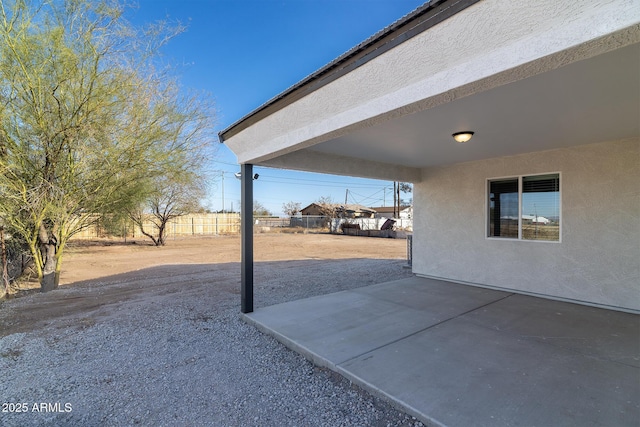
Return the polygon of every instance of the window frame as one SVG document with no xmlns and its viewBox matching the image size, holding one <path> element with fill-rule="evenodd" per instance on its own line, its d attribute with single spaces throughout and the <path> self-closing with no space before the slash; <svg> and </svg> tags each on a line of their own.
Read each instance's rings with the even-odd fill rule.
<svg viewBox="0 0 640 427">
<path fill-rule="evenodd" d="M 556 171 L 550 172 L 504 176 L 487 178 L 485 185 L 485 239 L 489 240 L 504 241 L 538 242 L 539 243 L 562 243 L 563 218 L 562 211 L 562 189 L 563 181 L 561 172 Z M 559 232 L 558 240 L 528 239 L 523 239 L 522 234 L 523 191 L 523 178 L 539 176 L 545 175 L 557 175 L 559 183 L 558 188 L 558 222 Z M 490 216 L 490 206 L 491 182 L 500 181 L 506 181 L 509 180 L 517 180 L 518 188 L 518 237 L 508 237 L 490 236 L 491 219 Z"/>
</svg>

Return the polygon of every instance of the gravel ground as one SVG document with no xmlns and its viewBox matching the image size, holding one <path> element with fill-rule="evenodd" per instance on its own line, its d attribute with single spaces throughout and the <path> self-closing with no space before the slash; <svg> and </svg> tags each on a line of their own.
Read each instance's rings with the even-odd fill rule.
<svg viewBox="0 0 640 427">
<path fill-rule="evenodd" d="M 3 405 L 0 420 L 2 426 L 325 426 L 418 426 L 422 424 L 328 370 L 315 367 L 301 356 L 243 322 L 239 314 L 239 264 L 234 263 L 156 267 L 63 288 L 48 294 L 37 293 L 0 304 L 0 325 L 11 326 L 12 315 L 54 297 L 70 302 L 112 291 L 114 296 L 110 301 L 43 322 L 40 328 L 24 332 L 15 332 L 0 338 L 0 394 Z M 401 260 L 348 259 L 331 261 L 299 260 L 260 263 L 256 265 L 256 303 L 258 307 L 411 276 Z"/>
</svg>

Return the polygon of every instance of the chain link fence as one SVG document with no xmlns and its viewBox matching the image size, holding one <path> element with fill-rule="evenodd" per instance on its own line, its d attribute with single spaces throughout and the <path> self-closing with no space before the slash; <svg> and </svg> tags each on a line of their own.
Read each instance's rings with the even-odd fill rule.
<svg viewBox="0 0 640 427">
<path fill-rule="evenodd" d="M 258 217 L 254 218 L 254 231 L 259 232 L 271 232 L 297 230 L 309 233 L 321 233 L 354 234 L 346 231 L 347 229 L 354 230 L 366 231 L 371 233 L 361 233 L 361 235 L 377 235 L 373 232 L 381 231 L 388 218 L 331 218 L 324 216 L 305 215 L 288 218 Z M 387 237 L 398 237 L 402 238 L 406 237 L 406 233 L 412 232 L 412 219 L 393 219 L 392 233 L 386 233 Z"/>
</svg>

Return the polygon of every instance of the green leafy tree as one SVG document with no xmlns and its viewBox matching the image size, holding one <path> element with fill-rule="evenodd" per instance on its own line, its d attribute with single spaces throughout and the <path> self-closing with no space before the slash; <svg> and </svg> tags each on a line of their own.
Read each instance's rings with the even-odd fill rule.
<svg viewBox="0 0 640 427">
<path fill-rule="evenodd" d="M 157 71 L 157 49 L 181 30 L 160 23 L 142 31 L 132 28 L 122 18 L 123 9 L 114 0 L 2 0 L 0 4 L 0 216 L 12 233 L 23 238 L 32 253 L 42 292 L 58 287 L 63 255 L 69 238 L 98 220 L 99 216 L 123 212 L 140 204 L 148 193 L 149 183 L 158 177 L 190 149 L 192 140 L 179 137 L 190 134 L 195 119 L 179 109 L 184 105 L 174 80 L 165 73 Z"/>
<path fill-rule="evenodd" d="M 412 189 L 412 184 L 408 183 L 400 182 L 398 183 L 400 192 L 405 194 L 410 193 L 412 193 L 413 187 Z M 411 197 L 407 199 L 400 199 L 400 209 L 403 209 L 412 205 L 412 197 Z"/>
</svg>

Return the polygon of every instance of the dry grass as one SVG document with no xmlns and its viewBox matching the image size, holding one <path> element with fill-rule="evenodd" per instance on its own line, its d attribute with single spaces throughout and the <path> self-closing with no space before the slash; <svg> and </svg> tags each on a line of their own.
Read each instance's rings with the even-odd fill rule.
<svg viewBox="0 0 640 427">
<path fill-rule="evenodd" d="M 528 240 L 536 240 L 555 241 L 559 241 L 560 234 L 558 225 L 547 225 L 525 224 L 522 228 L 523 239 Z"/>
<path fill-rule="evenodd" d="M 522 240 L 529 240 L 559 241 L 560 232 L 559 225 L 524 224 L 522 224 Z M 501 225 L 501 237 L 510 238 L 517 238 L 518 234 L 518 226 L 516 221 L 503 221 Z M 493 235 L 494 231 L 493 223 L 490 226 L 490 235 Z"/>
</svg>

